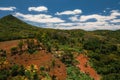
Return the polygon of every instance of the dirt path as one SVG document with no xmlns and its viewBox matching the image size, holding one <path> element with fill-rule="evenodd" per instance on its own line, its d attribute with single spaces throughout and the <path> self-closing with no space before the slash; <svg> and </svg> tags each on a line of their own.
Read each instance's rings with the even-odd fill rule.
<svg viewBox="0 0 120 80">
<path fill-rule="evenodd" d="M 88 57 L 84 56 L 86 55 L 81 54 L 77 57 L 77 61 L 78 60 L 80 64 L 76 66 L 78 66 L 79 67 L 81 71 L 88 74 L 95 80 L 100 80 L 100 75 L 98 75 L 96 71 L 88 64 Z"/>
</svg>

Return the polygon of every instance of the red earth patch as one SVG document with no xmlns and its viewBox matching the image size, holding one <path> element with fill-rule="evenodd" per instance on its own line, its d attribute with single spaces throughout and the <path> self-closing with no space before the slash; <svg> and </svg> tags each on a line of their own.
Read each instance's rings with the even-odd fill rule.
<svg viewBox="0 0 120 80">
<path fill-rule="evenodd" d="M 81 72 L 82 70 L 82 72 L 87 74 L 91 76 L 89 77 L 91 77 L 95 80 L 100 80 L 100 75 L 98 75 L 96 71 L 88 64 L 88 57 L 82 54 L 80 54 L 77 58 L 78 62 L 79 60 L 79 65 L 77 65 L 79 68 Z"/>
</svg>

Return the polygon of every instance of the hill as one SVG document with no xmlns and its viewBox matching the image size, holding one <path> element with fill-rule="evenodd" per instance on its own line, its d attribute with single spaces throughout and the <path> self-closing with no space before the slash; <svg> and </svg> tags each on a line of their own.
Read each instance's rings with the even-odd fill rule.
<svg viewBox="0 0 120 80">
<path fill-rule="evenodd" d="M 36 32 L 38 28 L 30 25 L 26 23 L 11 15 L 8 15 L 0 19 L 0 41 L 9 40 L 17 39 L 26 38 L 30 37 L 31 38 L 34 36 L 35 32 L 35 30 Z"/>
<path fill-rule="evenodd" d="M 12 61 L 16 64 L 18 63 L 23 64 L 18 61 L 20 61 L 20 55 L 22 58 L 25 54 L 30 55 L 22 59 L 24 60 L 29 57 L 30 59 L 27 59 L 30 64 L 29 60 L 34 57 L 31 55 L 38 55 L 40 54 L 37 46 L 42 47 L 42 48 L 45 52 L 45 56 L 46 56 L 48 52 L 50 55 L 59 60 L 60 60 L 61 63 L 65 65 L 67 76 L 66 75 L 66 80 L 75 80 L 73 79 L 80 80 L 92 80 L 92 78 L 99 80 L 100 78 L 103 80 L 119 80 L 120 78 L 120 52 L 120 30 L 113 31 L 105 30 L 88 31 L 80 30 L 64 30 L 46 29 L 40 28 L 33 26 L 30 25 L 22 21 L 11 15 L 9 15 L 0 19 L 0 38 L 1 54 L 5 52 L 6 51 L 5 49 L 12 51 L 9 53 L 7 51 L 7 54 L 13 54 L 14 55 L 10 57 L 13 59 L 16 59 L 17 61 Z M 16 41 L 14 42 L 15 39 L 24 40 L 22 39 L 26 40 L 24 43 L 24 47 L 26 46 L 25 50 L 19 49 L 20 45 L 17 44 Z M 25 73 L 23 70 L 24 75 L 17 76 L 19 75 L 14 76 L 14 77 L 18 77 L 22 76 L 29 78 Z M 34 45 L 34 40 L 37 40 L 37 43 L 41 45 Z M 96 76 L 92 75 L 91 76 L 92 72 L 94 72 L 98 76 L 96 79 Z M 42 78 L 47 76 L 49 74 L 44 74 L 43 76 L 42 74 Z M 3 74 L 5 73 L 0 72 L 0 74 L 4 78 Z M 48 76 L 56 79 L 57 79 L 55 76 Z M 1 58 L 1 63 L 3 59 L 4 60 L 2 56 Z M 5 48 L 2 48 L 6 46 L 9 46 Z M 13 76 L 9 74 L 9 77 Z M 41 78 L 41 74 L 38 76 Z M 13 44 L 17 46 L 12 46 Z M 49 72 L 45 70 L 44 72 Z M 36 60 L 34 61 L 32 62 L 36 62 Z M 8 41 L 11 40 L 13 41 Z M 23 63 L 24 66 L 24 61 Z M 88 71 L 93 71 L 91 72 Z M 0 77 L 2 80 L 1 76 Z"/>
</svg>

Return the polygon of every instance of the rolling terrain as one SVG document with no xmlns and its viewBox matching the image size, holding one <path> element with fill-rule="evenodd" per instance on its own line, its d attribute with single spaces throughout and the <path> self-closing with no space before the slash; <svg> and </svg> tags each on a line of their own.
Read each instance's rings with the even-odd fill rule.
<svg viewBox="0 0 120 80">
<path fill-rule="evenodd" d="M 18 78 L 21 80 L 94 80 L 119 80 L 120 78 L 120 30 L 113 31 L 105 30 L 88 31 L 78 30 L 64 30 L 46 29 L 33 26 L 30 25 L 26 23 L 11 15 L 9 15 L 0 19 L 0 80 L 17 80 Z"/>
</svg>

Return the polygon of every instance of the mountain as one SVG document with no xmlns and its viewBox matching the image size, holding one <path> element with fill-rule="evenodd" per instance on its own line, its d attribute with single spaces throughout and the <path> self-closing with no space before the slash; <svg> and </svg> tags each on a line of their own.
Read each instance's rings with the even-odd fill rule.
<svg viewBox="0 0 120 80">
<path fill-rule="evenodd" d="M 77 62 L 76 61 L 76 57 L 80 55 L 78 54 L 82 54 L 88 57 L 89 62 L 83 66 L 90 68 L 86 65 L 89 64 L 90 62 L 90 64 L 96 71 L 101 77 L 102 80 L 119 80 L 120 78 L 120 30 L 113 31 L 105 30 L 88 31 L 80 30 L 65 30 L 47 29 L 39 28 L 28 24 L 17 18 L 11 15 L 9 15 L 0 19 L 0 42 L 3 43 L 7 44 L 5 47 L 8 46 L 8 45 L 6 41 L 10 42 L 8 41 L 10 40 L 32 38 L 36 38 L 36 40 L 42 44 L 43 49 L 50 53 L 55 57 L 61 60 L 61 62 L 65 64 L 67 69 L 67 80 L 71 79 L 74 80 L 74 79 L 79 80 L 91 80 L 89 77 L 90 73 L 86 71 L 87 75 L 84 75 L 79 72 L 79 69 L 75 66 L 80 63 Z M 0 75 L 0 80 L 7 80 L 5 79 L 1 79 L 1 74 L 2 74 L 4 78 L 4 74 L 1 70 Z M 32 48 L 28 49 L 29 53 L 32 49 L 34 49 L 35 46 L 32 46 Z M 35 42 L 32 42 L 28 41 L 29 44 L 33 43 Z M 42 70 L 46 70 L 46 69 L 42 67 Z M 52 62 L 54 66 L 54 59 Z M 50 76 L 54 78 L 56 76 Z M 60 67 L 58 64 L 56 65 L 59 67 Z M 1 41 L 5 41 L 6 42 L 3 42 Z M 48 53 L 47 54 L 44 55 L 48 55 Z M 80 62 L 81 64 L 81 61 L 79 61 Z M 1 58 L 0 60 L 1 62 Z"/>
<path fill-rule="evenodd" d="M 37 27 L 30 25 L 24 22 L 17 18 L 12 15 L 8 15 L 0 19 L 0 41 L 9 40 L 18 39 L 22 38 L 33 37 L 35 33 L 38 29 Z"/>
</svg>

